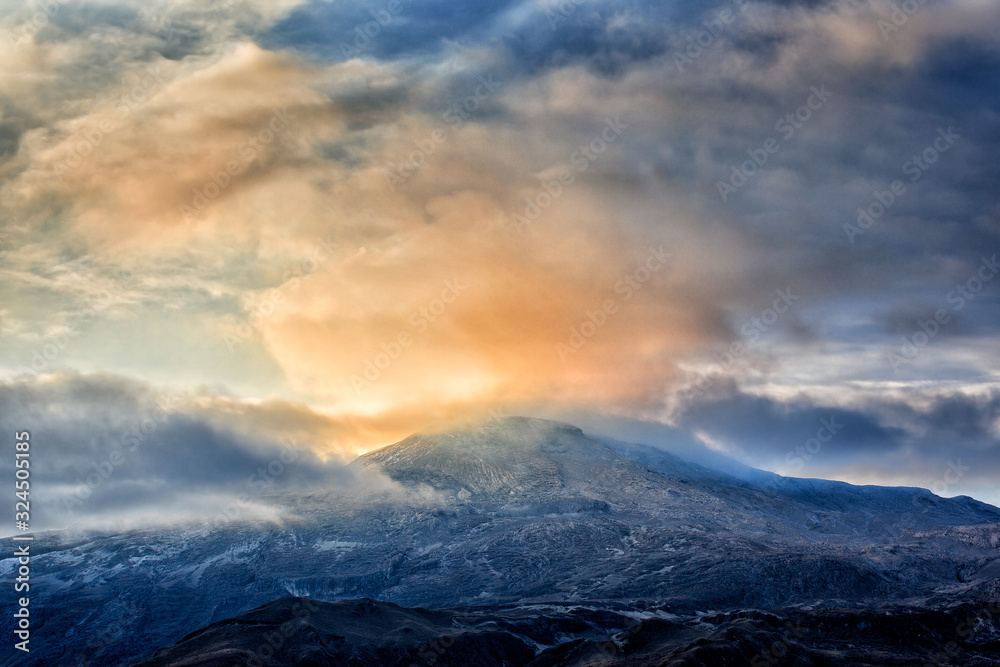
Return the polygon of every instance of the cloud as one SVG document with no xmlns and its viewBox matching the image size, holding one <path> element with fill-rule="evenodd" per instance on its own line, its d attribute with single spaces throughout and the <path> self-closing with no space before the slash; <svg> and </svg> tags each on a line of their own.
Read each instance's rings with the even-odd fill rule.
<svg viewBox="0 0 1000 667">
<path fill-rule="evenodd" d="M 711 446 L 745 462 L 784 474 L 841 479 L 851 482 L 922 486 L 942 495 L 971 494 L 992 503 L 998 501 L 991 483 L 1000 471 L 1000 394 L 993 385 L 977 393 L 908 390 L 895 396 L 888 392 L 878 392 L 877 397 L 837 404 L 802 396 L 786 400 L 743 392 L 732 383 L 719 382 L 700 393 L 689 393 L 678 401 L 673 423 L 698 435 Z"/>
<path fill-rule="evenodd" d="M 291 47 L 326 60 L 347 60 L 358 57 L 376 57 L 389 60 L 418 56 L 436 52 L 450 42 L 463 41 L 488 35 L 488 28 L 501 15 L 523 3 L 507 0 L 503 2 L 486 2 L 479 0 L 461 4 L 439 0 L 417 3 L 411 0 L 377 3 L 333 3 L 314 0 L 297 7 L 262 36 L 262 44 L 269 48 Z"/>
<path fill-rule="evenodd" d="M 677 288 L 677 268 L 650 252 L 677 254 L 656 239 L 632 240 L 614 228 L 628 189 L 601 180 L 619 164 L 629 124 L 612 107 L 579 111 L 560 137 L 544 140 L 520 129 L 504 130 L 506 83 L 470 68 L 443 80 L 424 74 L 402 87 L 398 68 L 353 61 L 319 69 L 248 44 L 150 74 L 140 103 L 104 134 L 79 167 L 70 166 L 56 182 L 44 175 L 62 165 L 88 130 L 109 121 L 117 106 L 99 105 L 32 149 L 30 166 L 12 185 L 25 209 L 71 201 L 67 225 L 82 237 L 91 254 L 114 252 L 125 258 L 174 254 L 173 260 L 221 263 L 230 283 L 219 287 L 224 295 L 242 292 L 241 305 L 248 310 L 276 289 L 284 301 L 258 328 L 265 351 L 285 374 L 292 391 L 308 393 L 338 413 L 383 413 L 433 411 L 435 404 L 484 406 L 507 400 L 653 402 L 674 371 L 672 359 L 717 333 L 718 317 L 700 296 Z M 240 141 L 269 124 L 277 107 L 293 116 L 285 134 L 255 155 L 245 174 L 227 177 L 227 159 L 241 159 Z M 325 237 L 338 247 L 321 268 L 300 280 L 291 278 L 276 265 L 306 256 Z M 393 191 L 385 172 L 431 140 L 434 150 L 416 175 Z M 403 333 L 416 338 L 415 348 L 374 381 L 366 367 Z M 221 341 L 240 325 L 208 316 L 195 324 Z M 587 336 L 585 349 L 559 352 L 574 341 L 578 327 L 592 327 L 591 312 L 600 319 L 600 335 Z M 198 207 L 210 189 L 217 194 L 191 224 L 180 225 L 179 207 Z M 443 314 L 435 311 L 449 283 L 467 286 Z M 508 151 L 493 151 L 496 131 L 507 133 Z M 622 279 L 641 274 L 641 290 L 622 286 Z M 462 117 L 447 112 L 471 100 Z M 206 284 L 205 276 L 194 275 L 190 287 Z M 211 247 L 226 237 L 225 255 Z M 607 382 L 608 368 L 616 368 L 620 378 Z M 601 146 L 586 158 L 579 148 Z M 623 343 L 641 357 L 622 355 Z M 558 183 L 563 172 L 574 182 Z M 643 267 L 652 260 L 656 274 Z"/>
<path fill-rule="evenodd" d="M 39 370 L 76 369 L 140 376 L 153 383 L 226 385 L 241 396 L 307 404 L 336 422 L 330 435 L 363 450 L 461 412 L 543 404 L 668 419 L 693 375 L 717 372 L 720 358 L 740 349 L 724 372 L 734 385 L 710 402 L 685 404 L 685 424 L 707 436 L 737 444 L 740 432 L 757 456 L 777 456 L 828 408 L 841 410 L 866 451 L 897 462 L 917 441 L 907 425 L 885 421 L 892 410 L 856 410 L 859 398 L 892 387 L 966 393 L 999 373 L 992 347 L 994 284 L 986 285 L 912 361 L 897 369 L 885 358 L 975 272 L 997 246 L 995 97 L 996 11 L 973 1 L 923 6 L 898 29 L 882 35 L 885 5 L 859 2 L 723 2 L 705 6 L 598 1 L 582 3 L 409 4 L 350 57 L 340 48 L 382 5 L 339 3 L 227 3 L 220 12 L 178 2 L 150 11 L 128 3 L 63 5 L 0 63 L 0 194 L 4 202 L 2 364 L 8 373 L 29 365 L 43 349 L 60 351 Z M 844 228 L 899 178 L 907 188 L 863 235 L 848 238 Z M 950 126 L 961 137 L 913 182 L 905 166 Z M 718 189 L 771 139 L 779 147 L 724 201 Z M 793 307 L 772 321 L 767 312 L 781 289 L 798 295 Z M 660 247 L 672 256 L 653 271 L 642 267 Z M 10 9 L 3 25 L 24 26 L 27 9 Z M 832 93 L 819 109 L 807 107 L 815 87 Z M 766 446 L 771 432 L 784 434 L 780 445 Z"/>
<path fill-rule="evenodd" d="M 406 494 L 377 474 L 345 467 L 355 456 L 356 433 L 365 424 L 331 420 L 302 406 L 276 401 L 254 404 L 203 391 L 196 394 L 167 393 L 135 381 L 107 375 L 51 374 L 5 382 L 0 387 L 0 421 L 8 432 L 30 431 L 31 497 L 45 500 L 35 503 L 31 524 L 37 529 L 125 529 L 172 522 L 287 521 L 297 517 L 274 498 L 311 492 L 336 497 L 347 503 L 363 499 L 402 499 Z M 13 479 L 13 460 L 0 465 Z"/>
<path fill-rule="evenodd" d="M 30 159 L 16 181 L 7 187 L 7 197 L 21 202 L 21 207 L 52 215 L 61 208 L 67 212 L 75 232 L 85 234 L 89 242 L 111 245 L 131 241 L 150 242 L 150 232 L 161 238 L 190 239 L 198 223 L 224 225 L 233 204 L 245 191 L 259 185 L 260 176 L 275 160 L 290 159 L 284 151 L 305 139 L 295 119 L 317 113 L 334 133 L 339 123 L 325 112 L 321 97 L 309 91 L 302 70 L 282 58 L 245 44 L 187 77 L 166 62 L 155 62 L 139 70 L 130 81 L 84 115 L 63 121 L 32 137 Z"/>
</svg>

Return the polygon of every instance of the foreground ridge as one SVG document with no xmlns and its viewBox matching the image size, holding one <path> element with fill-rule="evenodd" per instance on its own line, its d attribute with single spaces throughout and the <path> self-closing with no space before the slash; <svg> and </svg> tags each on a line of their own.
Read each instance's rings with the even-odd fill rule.
<svg viewBox="0 0 1000 667">
<path fill-rule="evenodd" d="M 886 607 L 878 609 L 746 609 L 681 616 L 653 608 L 631 610 L 590 604 L 426 610 L 366 599 L 328 603 L 299 598 L 285 598 L 195 632 L 135 667 L 168 667 L 246 664 L 273 667 L 288 665 L 480 665 L 487 667 L 526 665 L 541 667 L 626 664 L 634 666 L 802 665 L 899 665 L 903 664 L 996 665 L 1000 659 L 1000 607 L 992 604 L 964 604 L 941 610 L 910 607 Z"/>
</svg>

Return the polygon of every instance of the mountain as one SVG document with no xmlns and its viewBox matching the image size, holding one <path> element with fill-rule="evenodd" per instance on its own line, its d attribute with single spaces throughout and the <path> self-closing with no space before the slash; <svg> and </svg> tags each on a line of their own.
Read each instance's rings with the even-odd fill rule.
<svg viewBox="0 0 1000 667">
<path fill-rule="evenodd" d="M 787 479 L 765 473 L 738 476 L 697 465 L 653 448 L 594 438 L 568 424 L 524 418 L 504 418 L 441 432 L 419 434 L 359 458 L 350 467 L 361 479 L 393 479 L 402 491 L 357 501 L 324 489 L 265 499 L 296 518 L 282 525 L 237 524 L 142 531 L 69 539 L 54 534 L 35 538 L 32 560 L 32 604 L 45 611 L 45 620 L 32 631 L 41 655 L 53 665 L 88 659 L 96 664 L 120 664 L 148 657 L 203 627 L 216 628 L 196 636 L 215 642 L 235 625 L 212 626 L 289 596 L 334 602 L 365 598 L 410 608 L 479 610 L 483 615 L 513 609 L 546 624 L 539 604 L 610 611 L 634 620 L 649 612 L 693 619 L 710 610 L 727 613 L 750 609 L 814 611 L 912 608 L 927 610 L 995 600 L 1000 596 L 1000 510 L 968 498 L 942 499 L 923 489 L 864 487 L 820 480 Z M 560 646 L 535 639 L 521 639 L 537 653 Z M 413 620 L 400 622 L 399 632 L 423 638 Z M 10 557 L 0 563 L 0 574 L 9 579 L 16 565 Z M 13 656 L 1 664 L 32 664 L 25 656 Z M 4 632 L 12 631 L 10 616 L 0 621 Z M 564 642 L 591 639 L 569 633 Z"/>
<path fill-rule="evenodd" d="M 398 482 L 406 484 L 423 484 L 467 498 L 498 500 L 537 499 L 564 496 L 574 491 L 592 494 L 608 493 L 615 483 L 627 477 L 642 477 L 645 470 L 624 460 L 609 447 L 588 437 L 575 426 L 545 420 L 510 417 L 499 421 L 491 421 L 466 430 L 414 435 L 398 443 L 362 456 L 356 464 L 376 468 Z"/>
</svg>

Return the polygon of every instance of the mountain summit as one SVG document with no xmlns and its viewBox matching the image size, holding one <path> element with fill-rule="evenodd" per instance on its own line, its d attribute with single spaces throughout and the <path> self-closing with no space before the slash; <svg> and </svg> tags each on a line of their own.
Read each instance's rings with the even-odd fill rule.
<svg viewBox="0 0 1000 667">
<path fill-rule="evenodd" d="M 461 497 L 536 497 L 574 491 L 597 493 L 622 476 L 627 470 L 634 475 L 647 474 L 644 470 L 605 444 L 588 436 L 575 426 L 554 421 L 522 417 L 505 417 L 458 430 L 416 434 L 400 442 L 361 456 L 359 465 L 375 467 L 394 480 L 406 484 L 423 484 L 457 494 Z"/>
</svg>

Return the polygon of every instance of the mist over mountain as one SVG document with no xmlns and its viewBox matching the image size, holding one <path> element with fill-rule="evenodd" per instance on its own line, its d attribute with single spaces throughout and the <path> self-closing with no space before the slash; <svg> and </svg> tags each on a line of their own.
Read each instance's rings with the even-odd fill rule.
<svg viewBox="0 0 1000 667">
<path fill-rule="evenodd" d="M 525 664 L 552 649 L 573 653 L 569 642 L 606 642 L 641 618 L 670 618 L 687 628 L 705 613 L 768 608 L 787 616 L 825 609 L 936 609 L 971 603 L 986 604 L 1000 596 L 1000 510 L 967 497 L 943 499 L 923 489 L 880 487 L 781 477 L 759 471 L 745 479 L 689 462 L 656 448 L 595 438 L 566 423 L 510 416 L 441 432 L 417 434 L 357 459 L 351 466 L 358 477 L 390 478 L 407 493 L 383 493 L 352 502 L 335 493 L 282 493 L 266 499 L 293 519 L 282 525 L 245 524 L 140 531 L 72 540 L 49 533 L 36 540 L 34 597 L 46 620 L 37 630 L 38 654 L 58 665 L 86 659 L 95 664 L 121 664 L 145 658 L 211 623 L 207 644 L 189 640 L 151 663 L 186 664 L 237 664 L 271 621 L 224 621 L 289 596 L 332 602 L 365 598 L 407 607 L 468 610 L 448 613 L 480 615 L 515 613 L 526 623 L 539 604 L 559 607 L 533 616 L 557 615 L 572 626 L 581 608 L 600 610 L 603 620 L 587 620 L 587 630 L 528 640 L 510 626 L 500 632 L 515 664 Z M 399 659 L 407 659 L 451 623 L 436 616 L 426 633 L 397 643 Z M 336 664 L 337 648 L 300 663 L 310 641 L 270 664 Z M 326 607 L 332 620 L 314 639 L 341 634 L 338 607 Z M 678 634 L 684 645 L 712 635 L 705 627 Z M 403 610 L 390 635 L 415 626 Z M 653 635 L 665 648 L 674 644 L 659 629 Z M 1 561 L 5 578 L 13 573 L 14 560 Z M 3 664 L 32 664 L 19 655 Z M 84 628 L 109 628 L 105 637 Z M 560 659 L 541 664 L 584 664 Z M 720 628 L 735 619 L 727 617 L 711 627 Z"/>
<path fill-rule="evenodd" d="M 0 2 L 0 427 L 0 485 L 8 488 L 0 582 L 7 592 L 0 665 L 192 665 L 587 666 L 1000 665 L 1000 158 L 1000 4 L 984 0 L 35 0 Z"/>
</svg>

